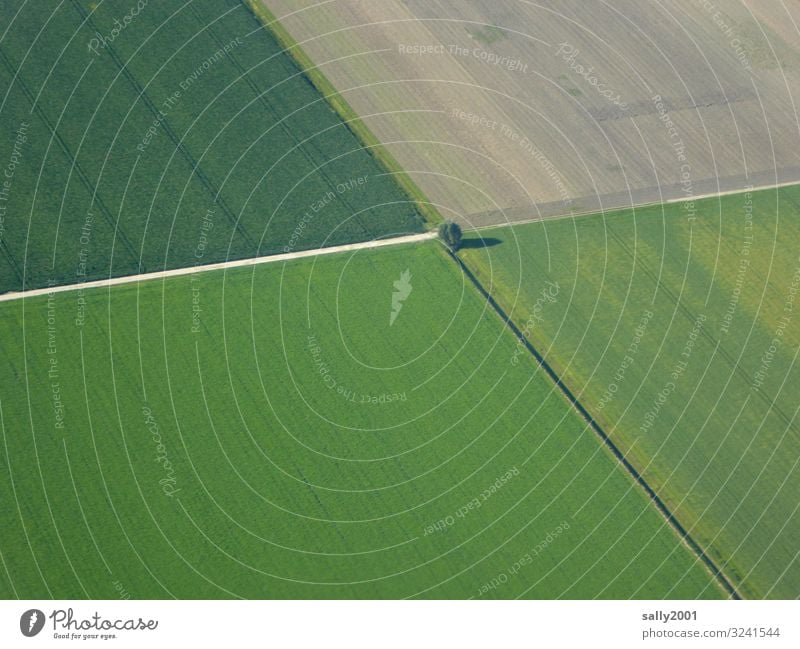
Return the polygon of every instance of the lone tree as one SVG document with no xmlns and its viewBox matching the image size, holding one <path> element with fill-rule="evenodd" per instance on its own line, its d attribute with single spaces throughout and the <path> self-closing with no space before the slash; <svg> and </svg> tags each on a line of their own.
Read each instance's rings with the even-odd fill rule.
<svg viewBox="0 0 800 649">
<path fill-rule="evenodd" d="M 455 252 L 460 248 L 462 237 L 462 231 L 460 225 L 452 221 L 446 221 L 440 225 L 438 233 L 439 233 L 439 237 L 445 244 L 451 252 Z"/>
</svg>

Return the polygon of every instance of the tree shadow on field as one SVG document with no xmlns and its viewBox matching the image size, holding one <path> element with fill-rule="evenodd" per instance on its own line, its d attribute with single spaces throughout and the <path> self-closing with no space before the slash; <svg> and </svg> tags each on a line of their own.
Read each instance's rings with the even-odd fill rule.
<svg viewBox="0 0 800 649">
<path fill-rule="evenodd" d="M 460 249 L 479 249 L 491 247 L 501 244 L 503 240 L 492 237 L 482 237 L 478 236 L 478 237 L 467 238 L 463 239 L 460 245 Z"/>
</svg>

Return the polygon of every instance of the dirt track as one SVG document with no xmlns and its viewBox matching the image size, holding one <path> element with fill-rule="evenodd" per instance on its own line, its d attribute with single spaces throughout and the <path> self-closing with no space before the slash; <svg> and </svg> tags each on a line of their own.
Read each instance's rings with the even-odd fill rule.
<svg viewBox="0 0 800 649">
<path fill-rule="evenodd" d="M 330 247 L 321 249 L 300 251 L 268 256 L 174 269 L 128 276 L 117 277 L 68 285 L 64 285 L 19 292 L 11 292 L 0 295 L 0 302 L 4 302 L 63 292 L 113 286 L 194 274 L 198 273 L 280 262 L 339 253 L 426 241 L 436 238 L 437 232 L 425 232 L 425 233 Z"/>
</svg>

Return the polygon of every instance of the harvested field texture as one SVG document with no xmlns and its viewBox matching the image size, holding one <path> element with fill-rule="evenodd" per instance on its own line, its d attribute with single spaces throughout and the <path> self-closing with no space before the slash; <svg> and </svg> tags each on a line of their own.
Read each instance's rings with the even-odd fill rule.
<svg viewBox="0 0 800 649">
<path fill-rule="evenodd" d="M 796 107 L 800 99 L 800 11 L 796 2 L 714 3 L 685 0 L 663 3 L 622 0 L 611 3 L 564 0 L 533 3 L 522 0 L 388 0 L 380 2 L 365 0 L 263 0 L 281 22 L 447 218 L 457 217 L 465 224 L 482 225 L 632 205 L 800 179 L 800 132 Z"/>
</svg>

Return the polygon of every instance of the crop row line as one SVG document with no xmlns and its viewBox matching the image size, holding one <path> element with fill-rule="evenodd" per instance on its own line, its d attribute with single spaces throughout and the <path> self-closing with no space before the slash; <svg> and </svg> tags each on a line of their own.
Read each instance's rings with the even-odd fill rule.
<svg viewBox="0 0 800 649">
<path fill-rule="evenodd" d="M 166 117 L 162 116 L 158 108 L 144 89 L 110 44 L 108 44 L 105 49 L 128 82 L 154 117 L 159 119 L 160 125 L 174 145 L 190 166 L 193 173 L 200 181 L 213 198 L 214 202 L 219 205 L 223 212 L 234 227 L 244 238 L 247 243 L 255 250 L 255 241 L 244 228 L 213 182 L 174 130 Z M 76 0 L 72 0 L 72 4 L 87 24 L 94 30 L 94 25 L 89 14 Z"/>
<path fill-rule="evenodd" d="M 125 247 L 135 260 L 137 256 L 134 247 L 122 229 L 118 227 L 117 221 L 100 196 L 96 185 L 91 180 L 72 152 L 70 148 L 50 121 L 26 84 L 22 75 L 4 51 L 0 47 L 0 58 L 9 70 L 25 96 L 31 104 L 31 108 L 36 114 L 52 137 L 58 144 L 71 163 L 71 168 L 75 170 L 80 180 L 90 195 L 93 202 L 97 204 L 103 216 L 110 226 L 117 231 L 120 239 Z"/>
</svg>

